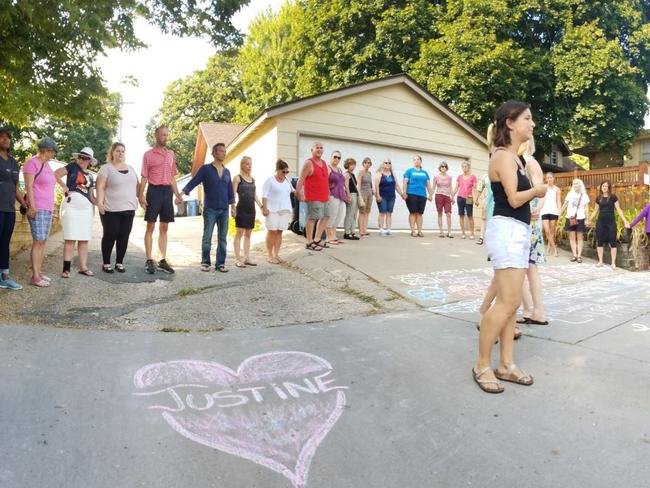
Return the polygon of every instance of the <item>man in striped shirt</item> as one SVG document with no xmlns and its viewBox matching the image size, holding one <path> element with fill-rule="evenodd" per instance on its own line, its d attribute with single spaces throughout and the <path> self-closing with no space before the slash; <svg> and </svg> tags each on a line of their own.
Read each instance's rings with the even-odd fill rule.
<svg viewBox="0 0 650 488">
<path fill-rule="evenodd" d="M 160 270 L 170 274 L 174 273 L 173 268 L 166 262 L 167 238 L 168 224 L 174 221 L 173 195 L 181 199 L 181 195 L 177 188 L 175 176 L 177 172 L 175 155 L 173 151 L 166 147 L 169 136 L 169 130 L 164 125 L 155 130 L 156 144 L 144 154 L 143 158 L 139 196 L 140 205 L 145 209 L 145 220 L 147 224 L 144 241 L 146 254 L 145 272 L 153 275 L 156 271 L 153 259 L 152 244 L 156 221 L 160 219 L 159 228 L 158 247 L 162 258 L 157 265 Z"/>
</svg>

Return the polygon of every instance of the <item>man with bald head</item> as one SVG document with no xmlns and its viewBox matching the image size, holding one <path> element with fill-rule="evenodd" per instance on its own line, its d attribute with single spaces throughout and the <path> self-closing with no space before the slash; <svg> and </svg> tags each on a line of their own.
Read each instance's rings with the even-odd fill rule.
<svg viewBox="0 0 650 488">
<path fill-rule="evenodd" d="M 314 142 L 311 148 L 311 157 L 306 160 L 302 168 L 296 187 L 296 193 L 299 199 L 307 203 L 306 244 L 306 249 L 317 251 L 329 246 L 320 238 L 326 226 L 328 219 L 325 215 L 325 206 L 329 199 L 329 169 L 327 163 L 322 159 L 323 147 L 322 142 Z"/>
</svg>

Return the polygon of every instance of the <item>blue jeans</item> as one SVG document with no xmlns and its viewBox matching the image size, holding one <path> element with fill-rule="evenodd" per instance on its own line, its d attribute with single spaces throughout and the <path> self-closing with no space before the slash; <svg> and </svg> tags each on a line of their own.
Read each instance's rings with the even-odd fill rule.
<svg viewBox="0 0 650 488">
<path fill-rule="evenodd" d="M 217 225 L 218 233 L 218 244 L 216 252 L 216 267 L 224 265 L 227 252 L 227 236 L 229 220 L 229 212 L 227 208 L 217 210 L 206 207 L 205 206 L 203 212 L 204 228 L 202 242 L 202 255 L 201 264 L 210 265 L 211 263 L 210 259 L 211 243 L 215 224 Z"/>
</svg>

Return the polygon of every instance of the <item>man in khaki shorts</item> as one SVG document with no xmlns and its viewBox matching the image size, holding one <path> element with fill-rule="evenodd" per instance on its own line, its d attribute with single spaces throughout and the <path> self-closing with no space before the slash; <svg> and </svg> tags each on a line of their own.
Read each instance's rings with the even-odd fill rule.
<svg viewBox="0 0 650 488">
<path fill-rule="evenodd" d="M 325 206 L 329 199 L 329 167 L 321 157 L 323 153 L 323 143 L 315 142 L 311 149 L 311 157 L 306 160 L 302 168 L 296 187 L 296 193 L 300 201 L 306 202 L 308 213 L 306 227 L 306 249 L 318 251 L 330 246 L 320 238 L 329 219 L 325 215 Z"/>
</svg>

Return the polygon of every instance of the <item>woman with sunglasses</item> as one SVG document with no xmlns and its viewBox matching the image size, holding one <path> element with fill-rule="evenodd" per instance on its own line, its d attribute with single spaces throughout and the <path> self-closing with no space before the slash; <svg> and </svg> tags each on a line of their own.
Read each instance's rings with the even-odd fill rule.
<svg viewBox="0 0 650 488">
<path fill-rule="evenodd" d="M 344 163 L 344 168 L 345 184 L 349 197 L 349 201 L 346 205 L 346 211 L 344 223 L 344 239 L 353 240 L 359 240 L 360 238 L 354 234 L 357 224 L 359 208 L 358 199 L 358 191 L 357 180 L 354 171 L 356 167 L 356 160 L 352 158 L 347 158 Z"/>
<path fill-rule="evenodd" d="M 439 236 L 444 239 L 445 235 L 443 229 L 443 220 L 442 218 L 443 210 L 446 215 L 447 227 L 447 233 L 446 235 L 449 239 L 454 237 L 451 233 L 451 223 L 452 201 L 451 195 L 452 191 L 452 177 L 447 174 L 448 170 L 448 164 L 443 160 L 439 166 L 439 174 L 433 177 L 432 190 L 434 194 L 436 210 L 438 215 Z"/>
<path fill-rule="evenodd" d="M 392 216 L 397 192 L 404 198 L 404 194 L 392 171 L 392 163 L 390 159 L 386 158 L 383 163 L 382 167 L 378 171 L 375 177 L 376 199 L 379 211 L 378 222 L 380 235 L 391 236 Z"/>
<path fill-rule="evenodd" d="M 279 255 L 279 251 L 282 243 L 282 234 L 284 230 L 288 228 L 290 219 L 292 212 L 291 193 L 295 191 L 287 178 L 289 171 L 287 163 L 280 159 L 276 163 L 276 170 L 274 175 L 266 180 L 262 189 L 262 212 L 266 219 L 265 225 L 267 230 L 266 243 L 268 258 L 268 262 L 272 264 L 277 264 L 282 261 Z"/>
<path fill-rule="evenodd" d="M 363 201 L 363 205 L 359 205 L 359 236 L 369 236 L 368 229 L 368 222 L 373 200 L 375 193 L 373 186 L 373 179 L 370 170 L 372 163 L 371 159 L 369 157 L 365 157 L 362 162 L 362 169 L 358 172 L 357 179 L 359 183 L 359 194 Z"/>
<path fill-rule="evenodd" d="M 61 208 L 61 222 L 63 230 L 64 246 L 64 254 L 62 278 L 69 278 L 75 242 L 77 242 L 79 265 L 79 274 L 89 277 L 95 275 L 88 267 L 88 243 L 92 238 L 92 233 L 95 197 L 95 176 L 88 170 L 89 166 L 97 163 L 93 151 L 90 147 L 85 147 L 79 152 L 73 154 L 77 161 L 55 171 L 55 175 L 60 185 L 67 188 Z M 65 184 L 61 178 L 66 177 Z"/>
</svg>

